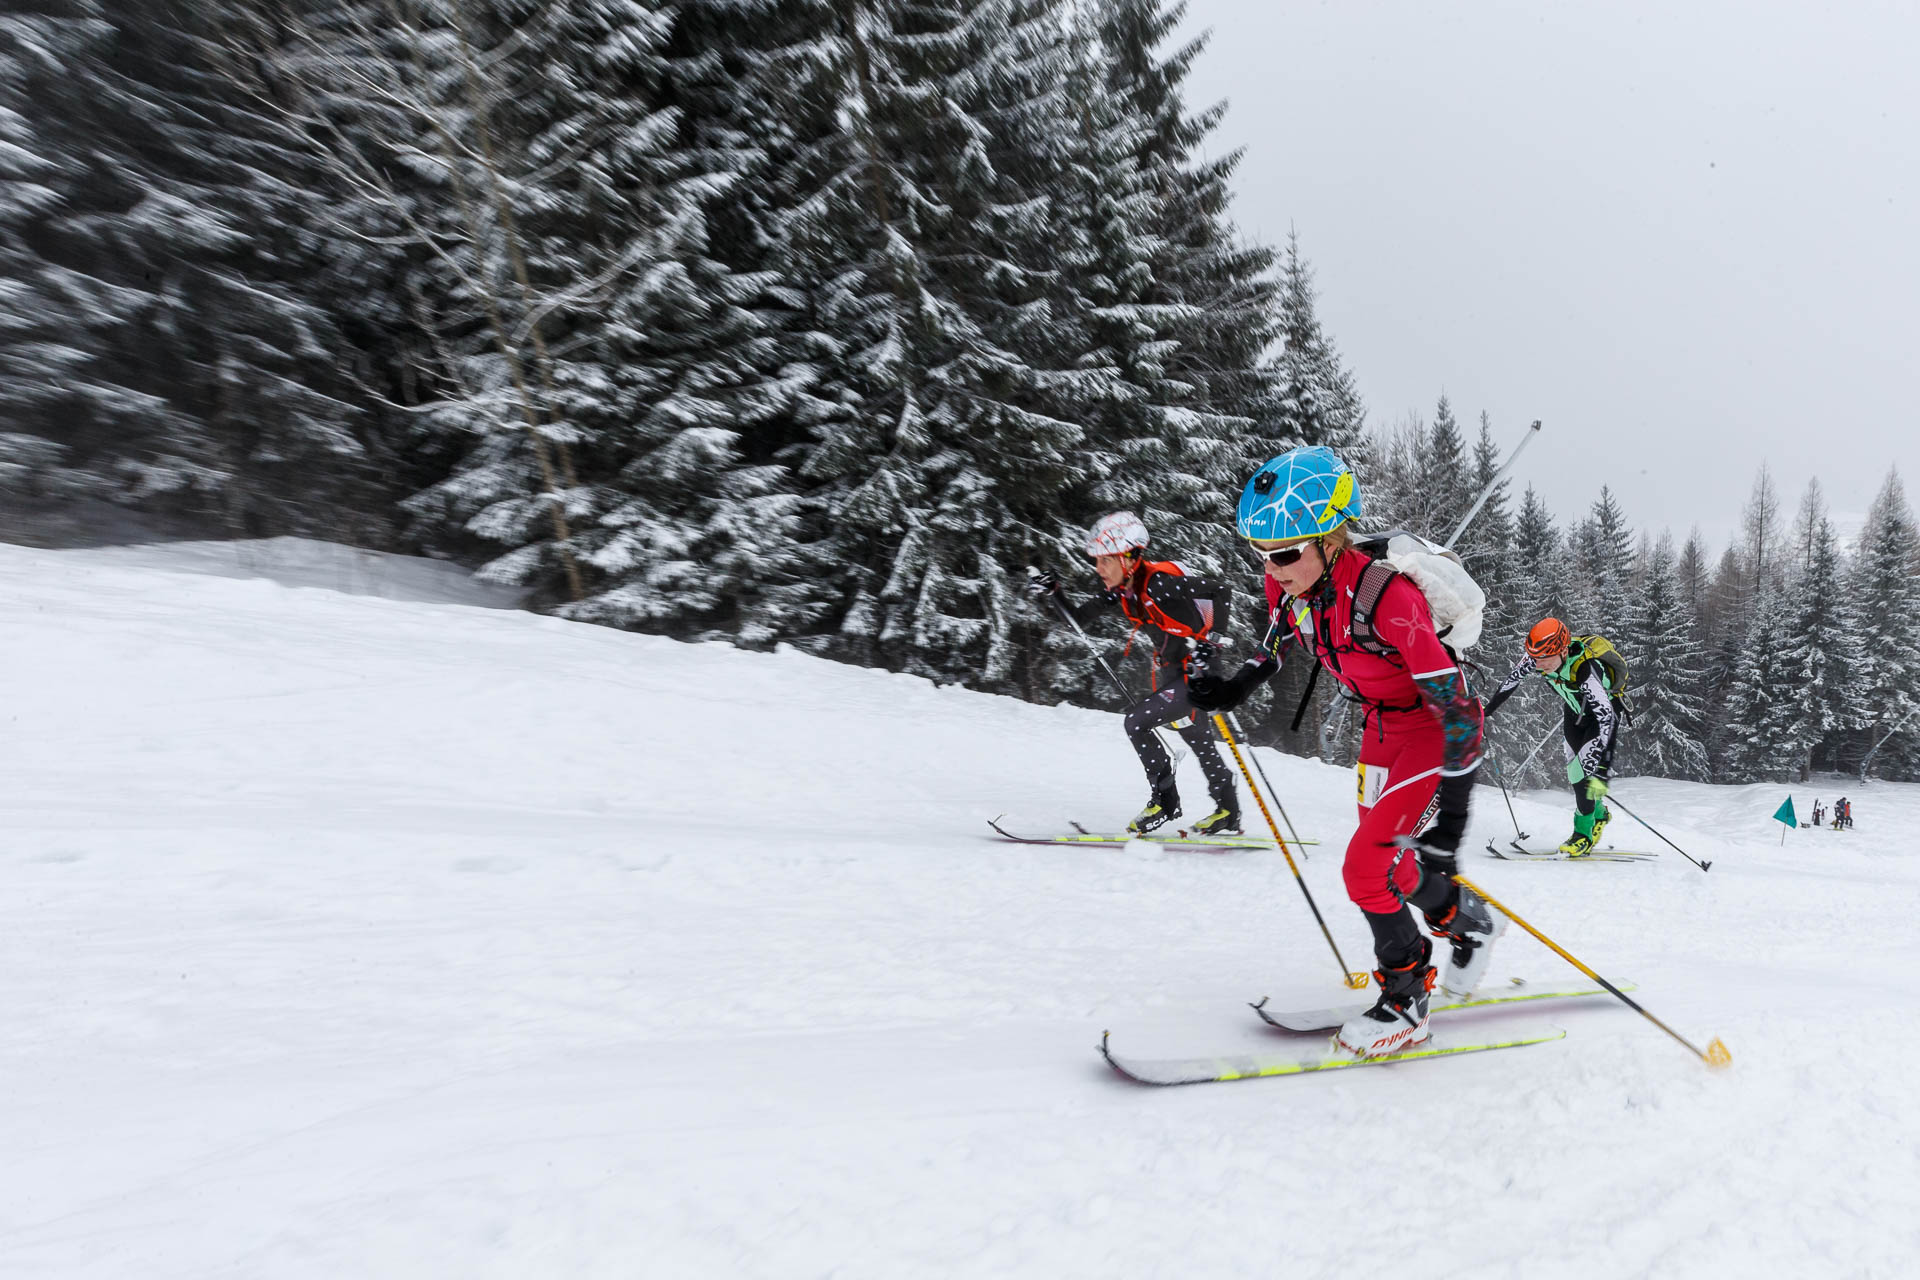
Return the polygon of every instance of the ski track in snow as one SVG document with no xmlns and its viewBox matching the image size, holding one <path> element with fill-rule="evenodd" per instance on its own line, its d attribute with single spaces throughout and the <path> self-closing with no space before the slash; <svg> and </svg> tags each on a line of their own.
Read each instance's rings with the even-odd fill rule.
<svg viewBox="0 0 1920 1280">
<path fill-rule="evenodd" d="M 1855 798 L 1857 830 L 1781 832 L 1768 818 L 1786 789 L 1624 780 L 1621 795 L 1714 869 L 1706 876 L 1668 852 L 1651 865 L 1494 862 L 1476 851 L 1512 831 L 1496 792 L 1479 792 L 1465 871 L 1697 1044 L 1722 1036 L 1735 1065 L 1714 1074 L 1642 1018 L 1606 999 L 1488 1011 L 1442 1024 L 1440 1040 L 1564 1026 L 1567 1040 L 1510 1052 L 1320 1076 L 1149 1091 L 1114 1078 L 1094 1051 L 1103 1028 L 1129 1056 L 1179 1056 L 1321 1045 L 1264 1030 L 1244 1002 L 1323 1005 L 1343 996 L 1334 963 L 1279 856 L 1012 846 L 988 839 L 986 817 L 1030 832 L 1125 821 L 1145 789 L 1114 716 L 1026 704 L 807 658 L 677 643 L 463 604 L 444 566 L 357 567 L 362 595 L 312 587 L 314 556 L 294 547 L 247 562 L 292 582 L 218 575 L 151 555 L 0 550 L 9 672 L 1 943 L 0 1276 L 1135 1277 L 1377 1275 L 1402 1266 L 1491 1277 L 1905 1276 L 1920 1240 L 1920 1120 L 1903 1069 L 1920 1043 L 1895 978 L 1910 951 L 1920 787 L 1823 779 L 1793 795 Z M 1349 963 L 1368 964 L 1366 926 L 1340 890 L 1338 855 L 1353 822 L 1349 773 L 1262 752 L 1300 832 L 1326 841 L 1303 866 Z M 1503 940 L 1490 985 L 1577 977 L 1517 927 Z M 1569 803 L 1546 791 L 1515 798 L 1536 837 L 1564 837 Z M 1608 833 L 1621 848 L 1665 849 L 1622 813 Z M 1205 796 L 1190 759 L 1182 790 Z"/>
</svg>

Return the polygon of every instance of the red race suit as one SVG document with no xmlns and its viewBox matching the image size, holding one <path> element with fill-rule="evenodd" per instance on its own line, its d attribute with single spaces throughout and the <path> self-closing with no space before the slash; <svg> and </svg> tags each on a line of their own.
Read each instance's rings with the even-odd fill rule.
<svg viewBox="0 0 1920 1280">
<path fill-rule="evenodd" d="M 1393 844 L 1396 837 L 1415 834 L 1433 818 L 1441 777 L 1469 773 L 1477 766 L 1482 730 L 1482 711 L 1454 657 L 1438 639 L 1425 596 L 1413 581 L 1396 573 L 1381 594 L 1372 619 L 1374 635 L 1395 652 L 1384 656 L 1357 646 L 1353 639 L 1354 590 L 1370 558 L 1350 547 L 1335 557 L 1324 579 L 1307 600 L 1286 598 L 1271 575 L 1264 579 L 1270 614 L 1291 641 L 1304 645 L 1352 698 L 1365 703 L 1364 736 L 1358 766 L 1358 825 L 1348 845 L 1343 877 L 1351 900 L 1363 910 L 1379 914 L 1395 912 L 1422 878 L 1416 857 Z"/>
</svg>

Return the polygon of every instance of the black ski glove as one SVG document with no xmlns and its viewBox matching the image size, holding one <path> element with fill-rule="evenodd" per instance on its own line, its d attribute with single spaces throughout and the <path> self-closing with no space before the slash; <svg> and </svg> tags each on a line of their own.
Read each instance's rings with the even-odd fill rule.
<svg viewBox="0 0 1920 1280">
<path fill-rule="evenodd" d="M 1197 707 L 1210 712 L 1228 711 L 1238 706 L 1261 684 L 1272 677 L 1279 669 L 1279 661 L 1269 654 L 1262 653 L 1245 661 L 1234 675 L 1223 679 L 1208 673 L 1190 677 L 1187 682 L 1188 699 Z"/>
<path fill-rule="evenodd" d="M 1058 597 L 1064 593 L 1057 576 L 1050 572 L 1029 576 L 1026 590 L 1035 598 L 1043 600 L 1051 596 Z"/>
<path fill-rule="evenodd" d="M 1438 796 L 1439 806 L 1434 825 L 1417 837 L 1398 837 L 1394 843 L 1416 853 L 1422 873 L 1421 880 L 1405 900 L 1422 911 L 1430 930 L 1439 935 L 1449 935 L 1460 893 L 1452 878 L 1458 873 L 1457 852 L 1467 824 L 1469 798 L 1475 772 L 1471 770 L 1465 774 L 1441 779 Z"/>
<path fill-rule="evenodd" d="M 1438 812 L 1433 826 L 1418 838 L 1422 864 L 1430 865 L 1433 860 L 1428 855 L 1437 855 L 1446 861 L 1445 873 L 1450 876 L 1456 872 L 1457 864 L 1452 855 L 1456 854 L 1467 827 L 1470 797 L 1477 767 L 1461 775 L 1441 778 L 1438 791 Z"/>
</svg>

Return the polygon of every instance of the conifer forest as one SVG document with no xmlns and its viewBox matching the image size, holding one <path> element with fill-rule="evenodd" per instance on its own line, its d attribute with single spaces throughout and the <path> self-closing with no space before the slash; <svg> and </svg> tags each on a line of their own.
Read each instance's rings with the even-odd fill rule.
<svg viewBox="0 0 1920 1280">
<path fill-rule="evenodd" d="M 1264 245 L 1234 221 L 1235 151 L 1211 144 L 1225 106 L 1192 99 L 1187 76 L 1206 44 L 1180 35 L 1183 5 L 1140 0 L 13 0 L 0 15 L 0 498 L 8 536 L 70 543 L 104 528 L 193 538 L 307 537 L 450 559 L 525 591 L 529 607 L 581 622 L 762 649 L 778 646 L 1039 702 L 1118 706 L 1097 659 L 1120 660 L 1125 625 L 1101 627 L 1091 649 L 1023 590 L 1030 566 L 1059 573 L 1076 599 L 1097 591 L 1081 543 L 1099 515 L 1130 508 L 1153 530 L 1153 552 L 1231 579 L 1239 650 L 1259 639 L 1261 568 L 1232 531 L 1234 497 L 1258 463 L 1296 444 L 1332 445 L 1363 479 L 1369 526 L 1447 537 L 1525 429 L 1436 395 L 1428 413 L 1378 420 L 1318 313 L 1310 234 Z M 1898 474 L 1888 474 L 1862 530 L 1841 537 L 1816 479 L 1793 495 L 1760 463 L 1738 537 L 1725 546 L 1640 518 L 1628 476 L 1582 510 L 1538 489 L 1499 484 L 1457 547 L 1490 599 L 1484 639 L 1468 654 L 1484 693 L 1501 681 L 1540 616 L 1609 636 L 1630 663 L 1632 716 L 1617 771 L 1707 781 L 1801 780 L 1817 769 L 1920 780 L 1920 531 Z M 1247 708 L 1256 737 L 1300 753 L 1350 760 L 1358 724 L 1323 681 L 1293 729 L 1306 672 L 1288 669 Z M 1507 782 L 1547 786 L 1559 775 L 1558 702 L 1535 680 L 1489 724 L 1494 758 Z"/>
</svg>

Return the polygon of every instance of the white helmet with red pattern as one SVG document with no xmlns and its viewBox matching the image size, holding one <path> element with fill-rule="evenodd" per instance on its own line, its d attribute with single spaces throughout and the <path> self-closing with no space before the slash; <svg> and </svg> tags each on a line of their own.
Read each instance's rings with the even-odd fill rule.
<svg viewBox="0 0 1920 1280">
<path fill-rule="evenodd" d="M 1146 549 L 1149 538 L 1148 531 L 1142 520 L 1134 513 L 1122 510 L 1109 514 L 1097 522 L 1087 540 L 1084 548 L 1089 556 L 1120 555 Z"/>
</svg>

